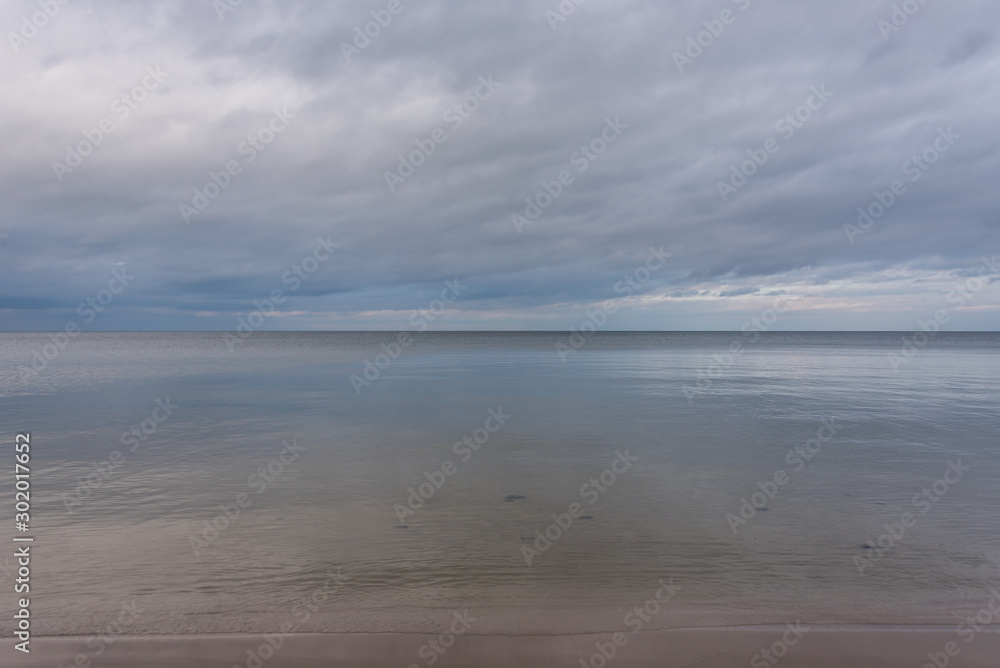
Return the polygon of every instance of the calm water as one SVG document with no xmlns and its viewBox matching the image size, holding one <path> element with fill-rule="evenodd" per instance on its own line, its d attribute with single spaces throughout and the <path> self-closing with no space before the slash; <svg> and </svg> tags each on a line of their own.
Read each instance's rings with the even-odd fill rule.
<svg viewBox="0 0 1000 668">
<path fill-rule="evenodd" d="M 18 373 L 50 339 L 44 334 L 0 334 L 0 420 L 8 443 L 17 431 L 31 431 L 33 448 L 33 607 L 38 633 L 94 632 L 132 599 L 142 609 L 130 631 L 236 630 L 273 628 L 319 590 L 325 595 L 297 630 L 419 628 L 425 610 L 479 609 L 497 629 L 534 615 L 553 626 L 587 625 L 587 612 L 629 609 L 649 598 L 664 577 L 684 587 L 657 625 L 745 623 L 932 622 L 951 624 L 1000 585 L 1000 335 L 943 333 L 896 372 L 887 355 L 900 349 L 900 334 L 770 334 L 755 342 L 736 333 L 598 334 L 563 361 L 555 350 L 566 334 L 424 333 L 359 394 L 351 383 L 394 333 L 256 333 L 232 354 L 221 333 L 89 334 L 78 337 L 36 374 Z M 535 539 L 576 501 L 584 513 L 547 548 Z M 917 516 L 904 535 L 881 553 L 868 547 L 907 511 Z M 444 482 L 414 513 L 396 514 L 428 477 Z M 765 508 L 739 524 L 741 501 L 759 491 L 758 482 L 777 494 L 752 497 Z M 828 423 L 808 463 L 793 453 L 816 435 Z M 12 607 L 10 578 L 1 571 L 0 605 Z M 635 460 L 609 481 L 617 450 Z M 234 520 L 223 519 L 220 507 L 250 501 Z M 960 458 L 963 475 L 932 488 Z M 3 489 L 12 490 L 11 462 L 3 463 Z M 730 360 L 724 354 L 738 340 L 746 350 Z M 483 440 L 477 452 L 456 442 Z M 510 417 L 488 421 L 490 409 Z"/>
</svg>

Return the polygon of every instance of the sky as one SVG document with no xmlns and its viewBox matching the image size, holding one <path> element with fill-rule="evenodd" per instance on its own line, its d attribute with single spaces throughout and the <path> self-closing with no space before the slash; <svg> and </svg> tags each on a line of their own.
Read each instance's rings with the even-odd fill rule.
<svg viewBox="0 0 1000 668">
<path fill-rule="evenodd" d="M 356 2 L 12 0 L 0 4 L 0 198 L 0 331 L 235 330 L 242 322 L 261 330 L 565 330 L 589 321 L 606 330 L 736 330 L 763 316 L 774 330 L 913 330 L 934 317 L 950 330 L 1000 329 L 1000 153 L 1000 4 L 990 0 L 860 1 L 664 0 L 369 0 Z"/>
</svg>

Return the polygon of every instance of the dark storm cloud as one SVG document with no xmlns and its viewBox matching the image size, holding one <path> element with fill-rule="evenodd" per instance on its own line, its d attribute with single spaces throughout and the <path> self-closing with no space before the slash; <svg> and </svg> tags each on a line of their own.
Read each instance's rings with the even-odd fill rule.
<svg viewBox="0 0 1000 668">
<path fill-rule="evenodd" d="M 998 6 L 986 1 L 928 2 L 896 27 L 892 3 L 733 1 L 674 3 L 589 0 L 561 21 L 557 1 L 472 3 L 401 0 L 398 14 L 387 14 L 389 3 L 245 2 L 219 15 L 213 3 L 96 1 L 70 3 L 15 51 L 8 36 L 3 64 L 2 197 L 0 255 L 6 268 L 0 296 L 3 329 L 57 328 L 122 265 L 137 277 L 91 328 L 232 328 L 236 316 L 278 288 L 290 297 L 268 329 L 404 327 L 410 310 L 424 308 L 449 278 L 469 285 L 440 327 L 565 327 L 595 300 L 623 298 L 622 328 L 734 328 L 780 293 L 794 300 L 797 326 L 882 327 L 870 313 L 900 313 L 893 325 L 906 328 L 923 305 L 943 301 L 953 278 L 973 272 L 998 244 L 996 87 Z M 674 253 L 664 268 L 626 296 L 614 287 L 644 262 L 650 246 Z M 844 230 L 898 178 L 907 188 L 862 235 Z M 71 172 L 52 167 L 106 118 L 115 128 Z M 319 237 L 341 246 L 293 290 L 287 274 L 309 257 Z M 0 12 L 0 27 L 17 35 L 36 4 L 16 1 Z M 438 130 L 447 137 L 410 176 L 396 170 Z M 559 194 L 520 234 L 511 219 L 547 191 Z M 942 133 L 957 137 L 933 163 L 915 163 Z M 585 152 L 610 124 L 621 130 L 600 155 Z M 147 90 L 123 119 L 121 99 L 145 84 Z M 996 327 L 997 310 L 987 308 L 969 326 Z M 368 44 L 354 30 L 388 17 Z M 198 199 L 213 183 L 224 183 L 215 199 Z M 149 68 L 162 68 L 162 83 L 149 78 Z M 573 182 L 554 187 L 564 169 Z M 391 191 L 385 173 L 399 176 Z"/>
</svg>

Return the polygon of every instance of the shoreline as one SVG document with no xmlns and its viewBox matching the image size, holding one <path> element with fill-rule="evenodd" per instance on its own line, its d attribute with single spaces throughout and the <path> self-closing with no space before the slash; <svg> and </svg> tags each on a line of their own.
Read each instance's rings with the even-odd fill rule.
<svg viewBox="0 0 1000 668">
<path fill-rule="evenodd" d="M 31 654 L 16 652 L 10 644 L 3 652 L 5 665 L 21 668 L 73 664 L 80 656 L 107 668 L 141 665 L 156 668 L 187 666 L 194 668 L 262 668 L 338 666 L 367 667 L 429 665 L 431 655 L 435 666 L 474 666 L 485 668 L 516 666 L 549 666 L 645 668 L 654 666 L 666 668 L 735 668 L 745 665 L 826 668 L 842 666 L 882 668 L 918 668 L 931 661 L 930 656 L 956 652 L 954 662 L 964 668 L 990 667 L 1000 653 L 1000 625 L 989 626 L 968 642 L 957 636 L 954 627 L 928 626 L 787 626 L 692 628 L 642 631 L 622 639 L 611 632 L 570 634 L 500 634 L 469 631 L 443 640 L 441 634 L 384 632 L 374 633 L 203 634 L 119 636 L 102 648 L 101 657 L 86 636 L 41 636 L 33 638 Z"/>
<path fill-rule="evenodd" d="M 475 620 L 468 631 L 469 635 L 531 635 L 564 636 L 611 633 L 636 627 L 650 631 L 768 628 L 795 621 L 819 628 L 881 629 L 888 628 L 954 629 L 964 620 L 985 611 L 996 599 L 982 595 L 948 599 L 901 600 L 895 597 L 870 604 L 827 603 L 762 600 L 752 606 L 743 601 L 681 601 L 682 589 L 677 600 L 654 601 L 651 594 L 636 597 L 628 604 L 529 607 L 457 600 L 431 606 L 399 605 L 392 607 L 322 607 L 322 600 L 308 605 L 301 603 L 281 610 L 216 608 L 177 610 L 152 607 L 146 597 L 126 597 L 117 609 L 97 610 L 77 604 L 63 607 L 58 615 L 49 610 L 33 610 L 32 630 L 40 637 L 232 635 L 274 633 L 283 629 L 294 634 L 397 634 L 401 635 L 432 634 L 447 628 L 456 613 L 469 613 Z M 0 621 L 0 634 L 13 635 L 14 624 Z"/>
</svg>

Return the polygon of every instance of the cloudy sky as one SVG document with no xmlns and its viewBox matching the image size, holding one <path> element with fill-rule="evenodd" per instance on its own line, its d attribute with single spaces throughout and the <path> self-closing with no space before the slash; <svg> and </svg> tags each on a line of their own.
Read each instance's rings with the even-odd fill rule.
<svg viewBox="0 0 1000 668">
<path fill-rule="evenodd" d="M 1 4 L 0 160 L 0 330 L 57 330 L 72 322 L 93 330 L 231 330 L 258 307 L 268 313 L 263 329 L 409 329 L 414 312 L 434 308 L 434 329 L 566 329 L 614 300 L 607 329 L 735 329 L 778 303 L 787 308 L 776 329 L 909 329 L 944 308 L 952 330 L 1000 328 L 1000 268 L 1000 159 L 1000 5 L 993 0 L 862 1 L 694 0 L 559 0 L 288 2 L 260 0 L 114 1 L 10 0 Z"/>
</svg>

